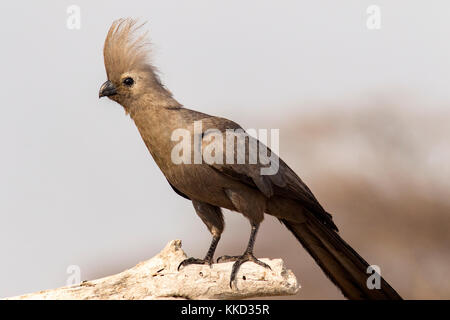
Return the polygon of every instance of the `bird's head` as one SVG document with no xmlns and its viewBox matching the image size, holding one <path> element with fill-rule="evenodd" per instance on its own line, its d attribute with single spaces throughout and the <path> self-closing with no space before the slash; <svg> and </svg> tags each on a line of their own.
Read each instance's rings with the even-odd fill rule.
<svg viewBox="0 0 450 320">
<path fill-rule="evenodd" d="M 137 34 L 143 24 L 137 24 L 136 20 L 128 18 L 114 21 L 108 32 L 104 46 L 104 62 L 108 80 L 102 85 L 99 91 L 99 97 L 107 97 L 119 103 L 127 109 L 134 103 L 139 100 L 145 95 L 149 95 L 154 99 L 163 98 L 167 96 L 171 97 L 170 92 L 164 89 L 160 82 L 155 69 L 149 61 L 149 43 L 147 40 L 147 33 Z"/>
</svg>

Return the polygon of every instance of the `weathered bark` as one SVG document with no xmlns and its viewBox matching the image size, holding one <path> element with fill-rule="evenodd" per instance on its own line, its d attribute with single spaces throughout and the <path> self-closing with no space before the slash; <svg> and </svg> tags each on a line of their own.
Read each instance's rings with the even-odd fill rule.
<svg viewBox="0 0 450 320">
<path fill-rule="evenodd" d="M 294 274 L 289 270 L 285 270 L 282 259 L 261 259 L 266 263 L 270 265 L 272 270 L 267 269 L 250 262 L 243 264 L 237 276 L 237 287 L 230 288 L 229 284 L 232 262 L 214 264 L 210 267 L 206 265 L 189 265 L 177 271 L 178 264 L 185 259 L 187 254 L 181 249 L 181 240 L 171 240 L 161 252 L 154 257 L 118 274 L 90 281 L 85 281 L 78 285 L 42 291 L 6 299 L 237 299 L 267 296 L 294 295 L 300 289 Z"/>
</svg>

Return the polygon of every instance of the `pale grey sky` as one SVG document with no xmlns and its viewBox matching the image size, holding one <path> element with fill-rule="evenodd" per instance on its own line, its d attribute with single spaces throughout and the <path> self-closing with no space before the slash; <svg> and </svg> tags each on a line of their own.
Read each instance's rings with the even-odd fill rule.
<svg viewBox="0 0 450 320">
<path fill-rule="evenodd" d="M 173 193 L 148 153 L 134 125 L 118 105 L 106 99 L 98 100 L 98 89 L 105 80 L 102 52 L 104 37 L 113 20 L 122 17 L 137 17 L 146 20 L 153 46 L 153 62 L 161 70 L 163 81 L 179 101 L 187 107 L 231 118 L 247 127 L 255 128 L 270 122 L 275 129 L 312 105 L 335 104 L 352 99 L 367 99 L 373 94 L 391 94 L 396 91 L 427 102 L 430 106 L 447 105 L 450 100 L 449 82 L 450 78 L 450 5 L 448 1 L 206 1 L 24 1 L 3 1 L 1 7 L 3 14 L 0 24 L 2 75 L 0 79 L 2 110 L 0 121 L 0 250 L 2 257 L 0 267 L 0 297 L 65 285 L 67 265 L 77 264 L 81 267 L 83 280 L 121 270 L 155 254 L 170 239 L 181 238 L 191 255 L 203 255 L 210 236 L 187 201 Z M 372 3 L 381 7 L 381 30 L 366 29 L 366 9 Z M 66 29 L 67 7 L 73 3 L 81 7 L 81 30 Z M 240 232 L 239 241 L 246 245 L 248 227 L 240 217 L 228 215 L 228 222 Z"/>
</svg>

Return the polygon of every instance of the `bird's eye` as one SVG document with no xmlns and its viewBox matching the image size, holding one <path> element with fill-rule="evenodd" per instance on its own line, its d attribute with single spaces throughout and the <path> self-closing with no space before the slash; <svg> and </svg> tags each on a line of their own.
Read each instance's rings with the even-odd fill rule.
<svg viewBox="0 0 450 320">
<path fill-rule="evenodd" d="M 124 79 L 123 82 L 125 85 L 130 86 L 134 84 L 134 80 L 132 78 L 128 77 Z"/>
</svg>

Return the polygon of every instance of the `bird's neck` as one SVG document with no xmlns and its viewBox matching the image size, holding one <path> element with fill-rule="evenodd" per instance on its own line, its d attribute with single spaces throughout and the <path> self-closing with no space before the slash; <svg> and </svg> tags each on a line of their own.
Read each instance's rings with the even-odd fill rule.
<svg viewBox="0 0 450 320">
<path fill-rule="evenodd" d="M 141 96 L 137 99 L 133 99 L 128 103 L 123 106 L 128 114 L 129 113 L 132 118 L 137 114 L 143 111 L 150 109 L 154 111 L 162 110 L 167 109 L 175 109 L 183 107 L 172 95 L 168 90 L 161 86 L 159 87 L 153 88 Z"/>
<path fill-rule="evenodd" d="M 164 164 L 171 162 L 170 158 L 172 145 L 171 136 L 173 130 L 180 126 L 180 116 L 179 112 L 182 108 L 181 104 L 176 101 L 171 95 L 157 95 L 150 93 L 142 98 L 142 100 L 138 101 L 127 110 L 135 123 L 148 149 L 158 165 L 162 168 Z"/>
</svg>

